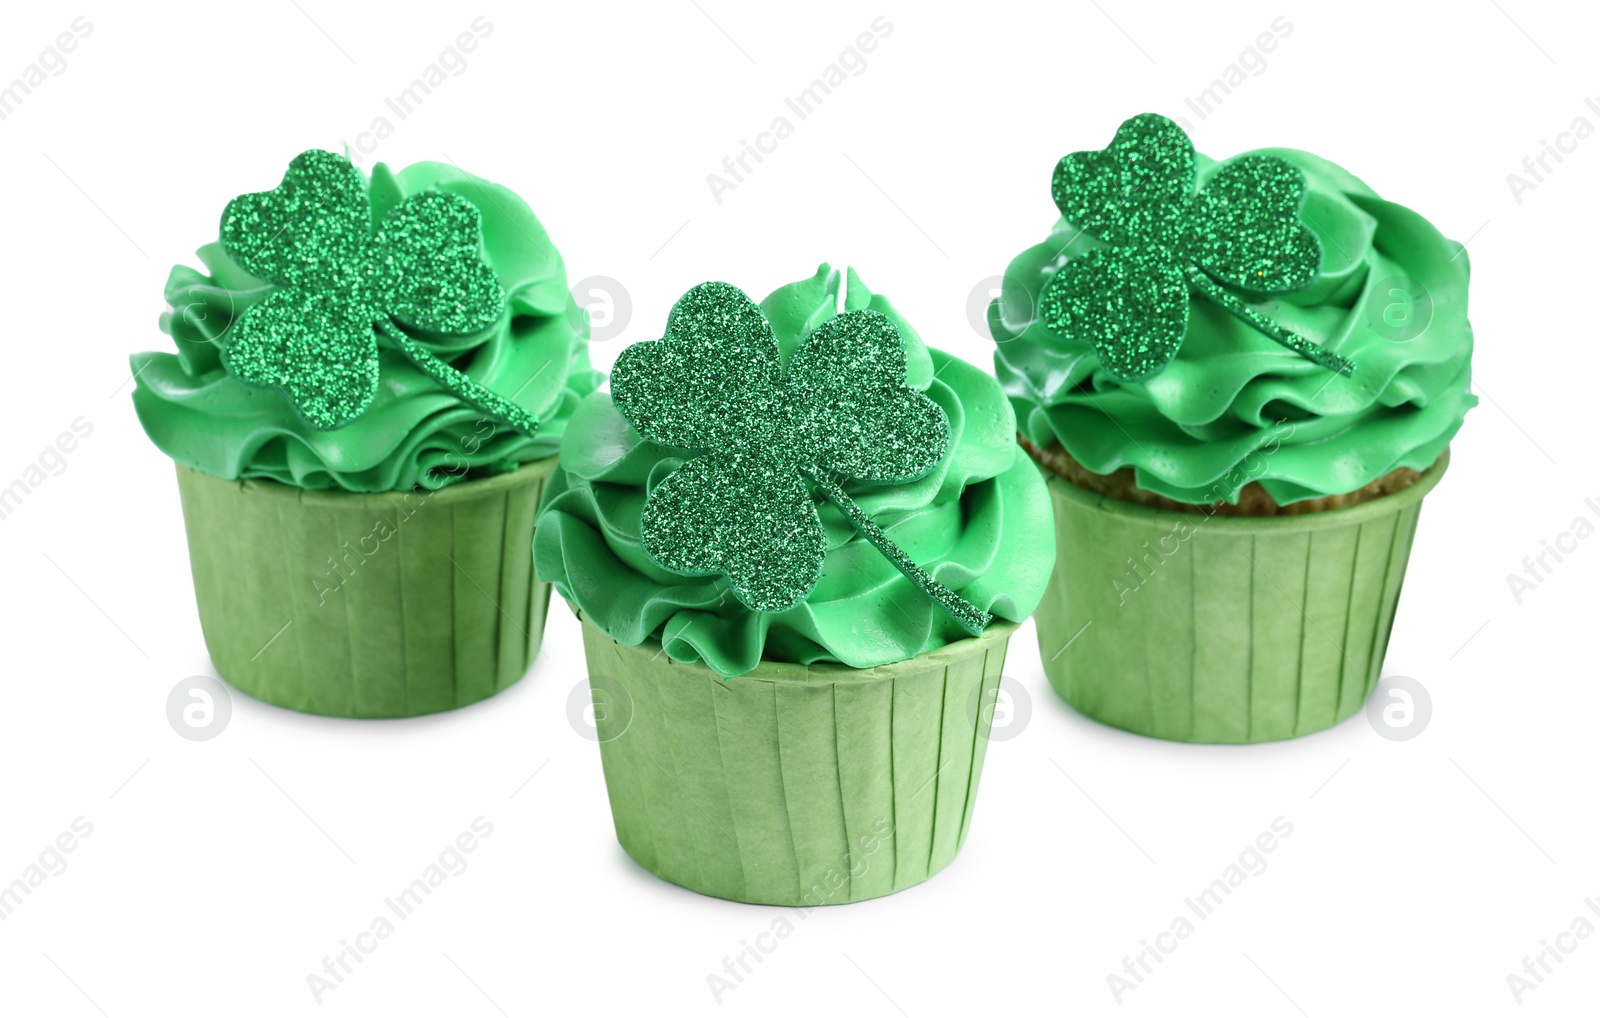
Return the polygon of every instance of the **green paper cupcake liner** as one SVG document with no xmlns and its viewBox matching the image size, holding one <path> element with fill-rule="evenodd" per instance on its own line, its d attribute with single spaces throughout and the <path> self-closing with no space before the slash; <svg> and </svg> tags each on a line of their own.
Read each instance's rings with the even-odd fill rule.
<svg viewBox="0 0 1600 1018">
<path fill-rule="evenodd" d="M 1161 739 L 1201 743 L 1252 743 L 1285 739 L 1329 728 L 1359 711 L 1380 676 L 1422 501 L 1446 470 L 1446 458 L 1405 489 L 1347 508 L 1293 516 L 1211 517 L 1152 508 L 1106 498 L 1046 472 L 1055 512 L 1058 555 L 1053 575 L 1035 615 L 1044 670 L 1053 688 L 1077 710 L 1108 725 Z"/>
<path fill-rule="evenodd" d="M 631 858 L 666 880 L 706 895 L 750 903 L 804 907 L 852 902 L 886 895 L 922 882 L 953 861 L 967 835 L 993 715 L 977 705 L 994 703 L 1013 623 L 996 622 L 982 635 L 894 664 L 860 670 L 836 664 L 802 665 L 764 662 L 753 672 L 725 680 L 701 663 L 676 663 L 653 640 L 636 647 L 618 643 L 584 617 L 583 630 L 604 773 L 618 839 Z"/>
<path fill-rule="evenodd" d="M 405 717 L 452 709 L 486 698 L 519 681 L 538 652 L 551 590 L 533 573 L 531 549 L 539 497 L 557 459 L 550 457 L 505 474 L 456 484 L 439 490 L 368 494 L 304 490 L 265 480 L 229 481 L 179 465 L 177 469 L 200 621 L 216 672 L 238 689 L 260 700 L 307 713 L 364 718 Z"/>
</svg>

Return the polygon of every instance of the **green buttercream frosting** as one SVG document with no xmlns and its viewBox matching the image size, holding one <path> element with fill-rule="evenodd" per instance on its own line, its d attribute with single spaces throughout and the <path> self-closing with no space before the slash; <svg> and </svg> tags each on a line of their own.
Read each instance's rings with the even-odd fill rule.
<svg viewBox="0 0 1600 1018">
<path fill-rule="evenodd" d="M 721 578 L 677 575 L 651 560 L 640 544 L 640 517 L 648 492 L 682 463 L 683 453 L 641 439 L 603 391 L 585 398 L 574 415 L 538 519 L 534 555 L 538 573 L 609 636 L 631 646 L 655 637 L 676 661 L 702 661 L 724 677 L 749 673 L 764 659 L 807 664 L 826 660 L 864 668 L 907 659 L 969 635 L 853 528 L 833 504 L 818 499 L 829 546 L 819 581 L 804 601 L 782 612 L 760 613 L 743 606 Z M 807 333 L 844 311 L 870 308 L 892 319 L 907 346 L 907 385 L 925 393 L 945 411 L 952 432 L 949 449 L 932 472 L 908 484 L 846 484 L 849 494 L 916 563 L 972 604 L 1004 619 L 1019 621 L 1033 613 L 1054 562 L 1054 533 L 1048 496 L 1038 471 L 1015 444 L 1015 413 L 994 378 L 968 363 L 927 346 L 885 298 L 868 290 L 851 270 L 843 279 L 824 264 L 813 277 L 782 287 L 761 303 L 786 361 Z"/>
<path fill-rule="evenodd" d="M 266 478 L 302 488 L 374 492 L 440 487 L 464 479 L 507 471 L 557 452 L 577 406 L 602 380 L 588 363 L 588 322 L 569 292 L 563 262 L 530 208 L 514 192 L 441 163 L 418 163 L 395 174 L 379 163 L 369 180 L 374 222 L 406 197 L 435 188 L 470 200 L 482 215 L 483 257 L 508 295 L 508 310 L 490 328 L 465 336 L 414 334 L 422 345 L 482 385 L 536 415 L 541 423 L 532 437 L 492 421 L 412 364 L 411 360 L 385 343 L 380 350 L 380 389 L 372 405 L 352 423 L 326 432 L 309 426 L 279 391 L 248 385 L 226 372 L 221 357 L 232 321 L 278 288 L 252 276 L 228 257 L 219 242 L 206 245 L 197 252 L 206 271 L 179 265 L 171 271 L 164 294 L 170 307 L 159 322 L 176 347 L 176 353 L 142 353 L 130 358 L 136 376 L 135 407 L 149 438 L 176 462 L 222 478 Z"/>
<path fill-rule="evenodd" d="M 1355 491 L 1399 467 L 1426 469 L 1444 451 L 1476 400 L 1469 390 L 1473 338 L 1467 316 L 1468 262 L 1465 250 L 1411 210 L 1383 200 L 1346 170 L 1306 152 L 1268 148 L 1257 153 L 1284 159 L 1303 171 L 1309 188 L 1303 218 L 1324 251 L 1320 272 L 1309 289 L 1252 305 L 1290 330 L 1355 362 L 1355 372 L 1344 378 L 1297 355 L 1206 300 L 1190 298 L 1187 330 L 1177 357 L 1163 371 L 1139 381 L 1117 381 L 1102 369 L 1091 346 L 1054 335 L 1035 319 L 1034 307 L 1046 281 L 1064 265 L 1094 249 L 1098 243 L 1069 223 L 1059 222 L 1047 240 L 1019 254 L 1007 268 L 1001 298 L 989 307 L 997 373 L 1014 405 L 1022 434 L 1041 446 L 1059 442 L 1077 461 L 1098 474 L 1132 466 L 1140 488 L 1189 503 L 1237 502 L 1241 488 L 1255 480 L 1280 504 Z M 1223 165 L 1199 156 L 1201 185 Z"/>
</svg>

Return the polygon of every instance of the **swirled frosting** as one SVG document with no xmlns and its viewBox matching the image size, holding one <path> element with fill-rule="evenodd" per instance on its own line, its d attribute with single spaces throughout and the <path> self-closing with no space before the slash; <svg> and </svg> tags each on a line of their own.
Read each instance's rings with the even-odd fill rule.
<svg viewBox="0 0 1600 1018">
<path fill-rule="evenodd" d="M 1007 268 L 1001 298 L 989 307 L 997 373 L 1013 403 L 1024 435 L 1043 447 L 1058 442 L 1085 468 L 1104 475 L 1131 465 L 1139 487 L 1185 503 L 1237 502 L 1241 488 L 1255 480 L 1280 504 L 1354 491 L 1400 467 L 1424 470 L 1442 454 L 1476 400 L 1469 390 L 1472 334 L 1467 317 L 1468 261 L 1464 248 L 1407 208 L 1382 200 L 1360 180 L 1327 160 L 1296 150 L 1266 149 L 1256 154 L 1276 156 L 1302 169 L 1309 187 L 1304 217 L 1325 253 L 1318 278 L 1310 289 L 1254 305 L 1291 330 L 1356 362 L 1352 376 L 1340 377 L 1286 349 L 1204 299 L 1190 299 L 1188 326 L 1177 358 L 1158 374 L 1136 382 L 1116 381 L 1101 369 L 1091 346 L 1052 334 L 1034 317 L 1037 298 L 1046 281 L 1067 262 L 1092 250 L 1097 242 L 1067 222 L 1059 222 L 1047 240 L 1019 254 Z M 1223 164 L 1199 157 L 1201 184 Z"/>
<path fill-rule="evenodd" d="M 441 163 L 417 163 L 396 174 L 380 163 L 372 173 L 370 193 L 375 221 L 403 198 L 434 187 L 470 199 L 482 215 L 484 257 L 508 295 L 508 310 L 493 327 L 468 336 L 416 336 L 426 346 L 490 390 L 511 399 L 540 418 L 533 437 L 493 423 L 385 344 L 380 349 L 380 391 L 363 416 L 338 430 L 318 431 L 307 424 L 279 391 L 250 386 L 226 372 L 220 358 L 233 320 L 276 288 L 246 273 L 214 242 L 198 250 L 204 271 L 180 265 L 171 270 L 164 295 L 171 309 L 161 316 L 161 327 L 173 340 L 178 352 L 134 354 L 135 408 L 150 439 L 176 462 L 222 478 L 266 478 L 302 488 L 376 492 L 438 486 L 503 471 L 556 454 L 577 405 L 602 379 L 587 361 L 588 322 L 568 290 L 563 262 L 530 208 L 510 190 Z"/>
<path fill-rule="evenodd" d="M 633 646 L 655 636 L 676 661 L 702 661 L 724 677 L 750 672 L 763 658 L 805 664 L 828 660 L 865 668 L 903 660 L 968 636 L 958 624 L 917 589 L 828 502 L 819 506 L 829 543 L 820 579 L 805 601 L 780 613 L 756 613 L 737 601 L 722 578 L 676 575 L 651 560 L 640 544 L 640 517 L 648 492 L 682 463 L 682 453 L 645 441 L 623 419 L 607 392 L 587 396 L 572 418 L 557 470 L 547 488 L 534 539 L 537 572 L 612 638 Z M 824 264 L 812 278 L 782 287 L 761 303 L 786 360 L 804 336 L 843 310 L 872 309 L 893 319 L 907 345 L 907 383 L 930 397 L 945 410 L 952 434 L 949 450 L 931 473 L 909 484 L 847 484 L 849 494 L 911 558 L 964 599 L 1002 618 L 1020 622 L 1037 607 L 1054 561 L 1054 532 L 1048 498 L 1038 471 L 1016 445 L 1014 413 L 996 381 L 982 370 L 926 345 L 886 299 L 869 291 L 852 271 L 841 278 Z"/>
</svg>

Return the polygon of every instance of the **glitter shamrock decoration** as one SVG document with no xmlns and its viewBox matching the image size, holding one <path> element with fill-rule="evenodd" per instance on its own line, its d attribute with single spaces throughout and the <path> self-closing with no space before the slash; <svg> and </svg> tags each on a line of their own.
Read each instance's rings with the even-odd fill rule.
<svg viewBox="0 0 1600 1018">
<path fill-rule="evenodd" d="M 441 360 L 399 326 L 446 335 L 467 335 L 493 325 L 505 311 L 506 295 L 480 255 L 480 214 L 467 199 L 444 191 L 428 191 L 411 196 L 388 210 L 374 232 L 373 213 L 365 179 L 346 157 L 311 149 L 294 158 L 276 190 L 243 195 L 230 202 L 222 216 L 221 239 L 228 256 L 251 274 L 279 286 L 265 300 L 247 309 L 231 328 L 223 355 L 228 371 L 248 384 L 280 390 L 310 425 L 321 430 L 335 430 L 360 417 L 379 393 L 379 336 L 450 391 L 502 423 L 531 434 L 538 426 L 536 417 Z"/>
<path fill-rule="evenodd" d="M 906 384 L 906 354 L 899 331 L 887 317 L 874 311 L 852 310 L 831 319 L 804 338 L 785 367 L 774 333 L 758 306 L 734 286 L 710 281 L 694 288 L 677 301 L 662 340 L 631 345 L 619 356 L 611 377 L 611 397 L 620 412 L 640 435 L 661 445 L 699 453 L 653 487 L 643 508 L 640 527 L 644 551 L 665 568 L 684 575 L 725 575 L 736 598 L 755 611 L 780 612 L 803 601 L 818 579 L 828 547 L 814 491 L 839 508 L 856 530 L 972 634 L 981 633 L 991 617 L 936 581 L 902 552 L 845 491 L 839 481 L 903 482 L 926 475 L 942 460 L 950 441 L 949 423 L 939 405 Z"/>
<path fill-rule="evenodd" d="M 1108 149 L 1069 154 L 1056 166 L 1051 194 L 1066 221 L 1107 245 L 1065 264 L 1044 288 L 1038 303 L 1043 324 L 1056 334 L 1093 344 L 1104 369 L 1115 378 L 1132 381 L 1156 374 L 1177 354 L 1185 333 L 1191 289 L 1292 351 L 1343 376 L 1353 372 L 1353 363 L 1290 331 L 1246 303 L 1233 290 L 1258 298 L 1304 290 L 1316 279 L 1322 252 L 1314 234 L 1300 221 L 1307 189 L 1300 170 L 1276 157 L 1253 155 L 1227 162 L 1196 194 L 1196 156 L 1189 138 L 1173 121 L 1147 112 L 1122 123 Z"/>
</svg>

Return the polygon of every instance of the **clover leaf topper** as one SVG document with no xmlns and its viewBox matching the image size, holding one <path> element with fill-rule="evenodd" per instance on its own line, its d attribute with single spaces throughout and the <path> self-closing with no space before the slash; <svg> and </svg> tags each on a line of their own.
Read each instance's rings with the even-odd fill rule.
<svg viewBox="0 0 1600 1018">
<path fill-rule="evenodd" d="M 906 352 L 900 333 L 889 319 L 876 311 L 856 310 L 837 315 L 803 338 L 785 367 L 772 329 L 759 307 L 744 293 L 727 283 L 708 282 L 691 289 L 674 305 L 663 339 L 631 345 L 618 357 L 611 378 L 611 395 L 618 410 L 641 436 L 657 444 L 696 453 L 649 492 L 639 526 L 645 552 L 665 569 L 684 575 L 724 575 L 737 599 L 756 612 L 780 612 L 804 601 L 818 579 L 828 547 L 814 492 L 819 491 L 917 587 L 973 634 L 981 633 L 991 617 L 941 584 L 911 560 L 849 496 L 839 481 L 902 482 L 925 476 L 942 460 L 950 442 L 950 426 L 940 406 L 906 384 Z"/>
<path fill-rule="evenodd" d="M 1184 337 L 1191 289 L 1288 349 L 1343 376 L 1354 372 L 1352 362 L 1288 330 L 1238 297 L 1233 289 L 1256 299 L 1303 290 L 1315 280 L 1323 257 L 1316 236 L 1300 221 L 1307 188 L 1300 170 L 1276 156 L 1248 155 L 1228 162 L 1196 193 L 1196 156 L 1190 139 L 1173 121 L 1147 112 L 1123 122 L 1106 150 L 1068 154 L 1053 172 L 1052 195 L 1065 220 L 1107 245 L 1066 263 L 1045 286 L 1038 303 L 1043 324 L 1055 334 L 1093 344 L 1104 369 L 1115 378 L 1132 381 L 1158 374 L 1176 355 Z"/>
<path fill-rule="evenodd" d="M 227 370 L 247 384 L 280 390 L 311 427 L 329 431 L 350 424 L 373 403 L 379 388 L 379 336 L 444 387 L 496 420 L 530 434 L 539 426 L 533 414 L 482 386 L 439 358 L 399 326 L 446 335 L 468 335 L 493 325 L 505 311 L 506 294 L 480 255 L 481 217 L 475 205 L 459 195 L 433 189 L 410 196 L 388 210 L 374 232 L 372 205 L 363 175 L 346 157 L 312 149 L 292 160 L 278 189 L 235 197 L 222 215 L 221 240 L 226 253 L 246 271 L 279 287 L 234 322 L 222 356 Z"/>
</svg>

